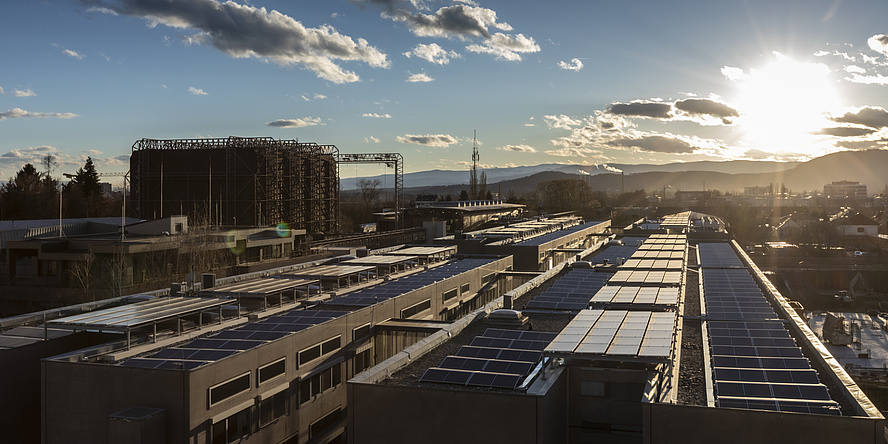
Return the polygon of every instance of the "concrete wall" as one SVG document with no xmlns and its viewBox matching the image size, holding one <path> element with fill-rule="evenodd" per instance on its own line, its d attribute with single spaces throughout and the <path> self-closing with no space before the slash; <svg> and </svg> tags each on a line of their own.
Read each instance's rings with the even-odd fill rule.
<svg viewBox="0 0 888 444">
<path fill-rule="evenodd" d="M 561 430 L 547 428 L 548 424 L 540 416 L 545 404 L 557 403 L 557 399 L 526 395 L 519 392 L 511 393 L 499 393 L 458 389 L 450 390 L 444 384 L 440 390 L 423 388 L 349 383 L 349 416 L 348 439 L 350 444 L 421 442 L 428 444 L 473 443 L 530 443 L 563 442 L 563 425 Z"/>
<path fill-rule="evenodd" d="M 45 444 L 64 443 L 107 443 L 109 415 L 133 406 L 142 406 L 166 409 L 166 434 L 168 442 L 182 442 L 187 433 L 186 410 L 181 393 L 187 393 L 187 372 L 135 368 L 45 360 L 42 362 L 43 380 L 43 436 Z"/>
<path fill-rule="evenodd" d="M 848 417 L 760 411 L 665 404 L 643 404 L 645 428 L 644 443 L 679 442 L 685 444 L 709 444 L 715 442 L 720 444 L 773 443 L 830 443 L 885 444 L 884 420 L 859 417 Z"/>
</svg>

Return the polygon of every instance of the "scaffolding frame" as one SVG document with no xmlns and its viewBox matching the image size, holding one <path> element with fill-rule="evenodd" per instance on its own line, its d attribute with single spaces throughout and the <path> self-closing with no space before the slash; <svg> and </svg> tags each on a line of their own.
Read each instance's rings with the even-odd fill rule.
<svg viewBox="0 0 888 444">
<path fill-rule="evenodd" d="M 366 164 L 370 163 L 377 164 L 384 164 L 389 167 L 394 167 L 395 171 L 395 215 L 397 228 L 402 228 L 403 222 L 402 212 L 403 206 L 403 174 L 404 163 L 403 156 L 399 153 L 373 153 L 341 154 L 336 155 L 337 164 Z"/>
<path fill-rule="evenodd" d="M 131 168 L 132 208 L 138 218 L 160 218 L 173 214 L 186 214 L 193 217 L 206 218 L 209 225 L 269 226 L 284 222 L 293 227 L 313 233 L 338 231 L 339 195 L 339 180 L 336 159 L 339 150 L 333 145 L 321 145 L 290 140 L 278 140 L 268 137 L 231 137 L 225 138 L 160 140 L 143 138 L 132 145 Z"/>
</svg>

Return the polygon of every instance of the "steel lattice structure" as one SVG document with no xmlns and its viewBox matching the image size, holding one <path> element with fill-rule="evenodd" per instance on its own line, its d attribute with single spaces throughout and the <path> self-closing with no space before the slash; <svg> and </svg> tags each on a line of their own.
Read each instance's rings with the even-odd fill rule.
<svg viewBox="0 0 888 444">
<path fill-rule="evenodd" d="M 185 214 L 200 222 L 204 221 L 212 225 L 265 226 L 285 222 L 293 228 L 305 229 L 310 233 L 338 231 L 339 179 L 337 162 L 338 150 L 335 146 L 262 137 L 252 138 L 230 137 L 226 138 L 162 140 L 142 139 L 133 144 L 130 169 L 133 207 L 137 217 L 152 219 L 177 214 Z"/>
<path fill-rule="evenodd" d="M 403 174 L 404 163 L 403 156 L 399 153 L 362 153 L 358 154 L 336 154 L 338 164 L 364 164 L 369 163 L 384 164 L 395 169 L 395 202 L 396 222 L 398 227 L 402 227 L 403 191 Z"/>
</svg>

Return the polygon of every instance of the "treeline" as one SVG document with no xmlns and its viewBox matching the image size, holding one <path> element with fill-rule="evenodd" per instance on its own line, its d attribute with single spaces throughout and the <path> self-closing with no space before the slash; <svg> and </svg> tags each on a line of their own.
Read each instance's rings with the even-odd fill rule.
<svg viewBox="0 0 888 444">
<path fill-rule="evenodd" d="M 60 217 L 60 205 L 62 218 L 71 218 L 119 216 L 122 210 L 122 193 L 103 193 L 99 177 L 92 159 L 88 157 L 84 165 L 73 174 L 64 176 L 70 180 L 66 183 L 51 175 L 55 165 L 55 158 L 50 155 L 42 159 L 42 172 L 30 163 L 26 164 L 7 182 L 0 187 L 0 220 L 54 219 Z"/>
</svg>

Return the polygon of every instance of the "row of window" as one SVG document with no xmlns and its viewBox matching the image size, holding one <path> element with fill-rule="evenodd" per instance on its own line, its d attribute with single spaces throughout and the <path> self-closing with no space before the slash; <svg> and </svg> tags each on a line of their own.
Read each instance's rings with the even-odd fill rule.
<svg viewBox="0 0 888 444">
<path fill-rule="evenodd" d="M 212 424 L 211 435 L 213 444 L 226 444 L 237 442 L 252 432 L 252 423 L 253 405 Z M 263 427 L 288 414 L 286 392 L 283 391 L 261 401 L 258 406 L 259 428 Z M 328 413 L 319 419 L 311 423 L 309 427 L 309 439 L 318 436 L 339 423 L 342 418 L 341 407 Z"/>
<path fill-rule="evenodd" d="M 245 392 L 251 389 L 251 372 L 247 372 L 210 387 L 208 391 L 209 408 L 223 401 Z M 297 352 L 298 362 L 300 366 L 335 352 L 341 348 L 341 336 L 338 335 L 332 338 Z M 257 370 L 256 383 L 257 387 L 262 384 L 284 375 L 287 369 L 286 358 L 283 357 L 262 366 Z"/>
</svg>

